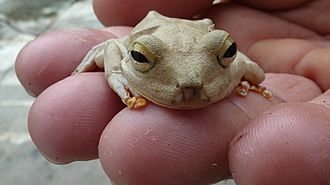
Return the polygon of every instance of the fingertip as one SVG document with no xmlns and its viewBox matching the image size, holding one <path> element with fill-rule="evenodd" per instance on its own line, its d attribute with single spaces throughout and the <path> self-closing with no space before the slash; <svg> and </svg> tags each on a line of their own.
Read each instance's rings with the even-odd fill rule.
<svg viewBox="0 0 330 185">
<path fill-rule="evenodd" d="M 229 176 L 227 165 L 227 140 L 233 132 L 224 131 L 227 129 L 220 129 L 221 125 L 211 119 L 203 113 L 203 110 L 189 111 L 181 111 L 162 108 L 152 104 L 148 104 L 146 108 L 140 111 L 133 111 L 125 109 L 116 116 L 106 128 L 102 134 L 100 141 L 99 150 L 100 160 L 103 168 L 114 184 L 197 184 L 209 184 L 214 183 Z"/>
<path fill-rule="evenodd" d="M 330 64 L 328 59 L 330 56 L 330 50 L 329 48 L 321 49 L 323 48 L 320 48 L 312 50 L 311 51 L 305 54 L 305 55 L 299 62 L 296 66 L 296 70 L 295 72 L 300 75 L 305 76 L 315 81 L 324 91 L 329 89 L 330 88 L 329 77 L 330 77 L 328 69 L 330 68 Z"/>
<path fill-rule="evenodd" d="M 32 106 L 28 118 L 28 127 L 32 139 L 42 154 L 50 161 L 56 163 L 68 163 L 73 161 L 94 159 L 98 157 L 98 151 L 97 149 L 99 138 L 104 128 L 115 114 L 123 107 L 121 102 L 105 82 L 103 73 L 91 73 L 72 76 L 53 85 L 42 93 L 36 100 Z"/>
<path fill-rule="evenodd" d="M 236 139 L 232 142 L 229 152 L 229 166 L 236 183 L 248 185 L 279 184 L 298 184 L 302 185 L 317 184 L 326 184 L 330 181 L 328 174 L 330 169 L 328 165 L 330 161 L 329 153 L 330 149 L 330 144 L 328 140 L 324 140 L 324 138 L 329 138 L 330 129 L 329 125 L 330 117 L 324 107 L 315 104 L 303 103 L 295 104 L 283 104 L 275 107 L 267 111 L 257 118 L 254 122 L 241 132 L 236 135 Z"/>
<path fill-rule="evenodd" d="M 15 68 L 18 79 L 29 94 L 37 96 L 48 87 L 54 83 L 69 76 L 77 65 L 79 64 L 87 52 L 95 45 L 114 36 L 110 33 L 103 31 L 83 29 L 79 29 L 75 30 L 58 30 L 47 33 L 37 38 L 26 45 L 19 53 L 16 60 Z"/>
</svg>

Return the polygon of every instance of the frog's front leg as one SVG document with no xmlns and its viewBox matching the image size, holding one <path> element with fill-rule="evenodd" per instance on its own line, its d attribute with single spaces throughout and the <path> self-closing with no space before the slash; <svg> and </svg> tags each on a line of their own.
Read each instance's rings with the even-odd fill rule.
<svg viewBox="0 0 330 185">
<path fill-rule="evenodd" d="M 96 71 L 97 68 L 104 68 L 104 50 L 106 46 L 106 42 L 104 42 L 100 44 L 93 47 L 87 54 L 82 61 L 76 68 L 74 72 L 71 74 L 77 74 L 85 72 Z"/>
<path fill-rule="evenodd" d="M 262 95 L 263 97 L 268 98 L 272 97 L 272 93 L 264 87 L 259 85 L 263 80 L 264 82 L 265 76 L 264 72 L 262 69 L 258 64 L 252 61 L 242 53 L 240 52 L 239 52 L 237 57 L 245 62 L 246 68 L 244 75 L 244 79 L 247 80 L 241 82 L 238 87 L 238 94 L 242 96 L 246 96 L 250 90 L 258 93 Z"/>
<path fill-rule="evenodd" d="M 138 109 L 146 106 L 147 101 L 131 88 L 130 88 L 127 80 L 122 72 L 121 65 L 123 58 L 127 52 L 120 40 L 119 41 L 113 40 L 109 40 L 107 43 L 104 55 L 104 63 L 105 73 L 108 83 L 113 90 L 118 94 L 122 101 L 126 104 L 128 108 L 133 109 Z"/>
<path fill-rule="evenodd" d="M 147 105 L 147 101 L 137 93 L 134 90 L 130 89 L 127 81 L 124 77 L 122 73 L 111 73 L 108 78 L 108 82 L 111 87 L 119 96 L 125 105 L 127 105 L 128 108 L 133 109 L 138 109 L 146 106 Z"/>
</svg>

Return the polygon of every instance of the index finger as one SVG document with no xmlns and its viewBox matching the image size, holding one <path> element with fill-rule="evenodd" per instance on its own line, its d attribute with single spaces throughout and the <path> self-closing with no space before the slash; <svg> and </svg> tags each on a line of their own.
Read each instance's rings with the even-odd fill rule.
<svg viewBox="0 0 330 185">
<path fill-rule="evenodd" d="M 140 1 L 132 0 L 126 0 L 123 4 L 123 1 L 119 0 L 94 0 L 93 3 L 94 10 L 96 15 L 103 24 L 107 26 L 114 25 L 126 25 L 133 26 L 136 24 L 151 10 L 159 11 L 161 13 L 169 16 L 185 18 L 190 18 L 198 13 L 203 10 L 212 5 L 212 1 L 208 0 L 201 0 L 193 2 L 189 0 L 170 0 L 166 1 L 158 0 L 154 1 L 146 0 L 138 0 Z"/>
<path fill-rule="evenodd" d="M 75 68 L 82 60 L 88 51 L 95 45 L 111 38 L 116 38 L 118 34 L 127 34 L 131 29 L 127 27 L 120 27 L 115 30 L 112 27 L 112 31 L 82 29 L 66 30 L 58 30 L 47 33 L 37 38 L 25 46 L 20 52 L 16 60 L 16 73 L 21 83 L 28 93 L 33 96 L 37 96 L 48 87 L 56 82 L 65 78 L 71 75 Z"/>
</svg>

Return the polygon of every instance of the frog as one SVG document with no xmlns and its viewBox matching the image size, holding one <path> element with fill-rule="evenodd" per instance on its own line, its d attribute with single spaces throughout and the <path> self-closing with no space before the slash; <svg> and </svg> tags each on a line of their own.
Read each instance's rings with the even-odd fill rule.
<svg viewBox="0 0 330 185">
<path fill-rule="evenodd" d="M 208 18 L 193 20 L 168 17 L 151 10 L 142 21 L 137 24 L 129 35 L 121 38 L 110 39 L 93 47 L 77 67 L 73 74 L 93 71 L 98 68 L 104 68 L 105 77 L 110 87 L 116 92 L 129 109 L 139 109 L 145 107 L 148 101 L 161 106 L 174 109 L 196 109 L 203 108 L 215 103 L 228 96 L 236 89 L 239 95 L 246 96 L 249 90 L 258 92 L 265 97 L 271 97 L 271 92 L 259 85 L 266 78 L 263 69 L 237 49 L 237 45 L 232 36 L 224 30 L 216 29 L 213 21 Z"/>
</svg>

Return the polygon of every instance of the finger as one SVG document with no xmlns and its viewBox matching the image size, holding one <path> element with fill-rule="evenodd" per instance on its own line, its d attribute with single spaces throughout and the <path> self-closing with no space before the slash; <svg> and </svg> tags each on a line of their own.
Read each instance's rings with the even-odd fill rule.
<svg viewBox="0 0 330 185">
<path fill-rule="evenodd" d="M 330 16 L 329 12 L 330 2 L 326 0 L 318 0 L 316 1 L 311 1 L 295 8 L 294 9 L 275 11 L 273 14 L 280 17 L 293 23 L 295 23 L 314 31 L 321 35 L 329 35 L 330 33 L 330 21 L 329 23 Z"/>
<path fill-rule="evenodd" d="M 324 90 L 328 89 L 330 85 L 328 80 L 329 76 L 328 70 L 330 63 L 326 61 L 329 56 L 329 48 L 318 47 L 321 45 L 314 42 L 307 41 L 306 38 L 322 38 L 311 31 L 270 15 L 254 10 L 234 4 L 227 4 L 222 6 L 215 6 L 209 14 L 216 22 L 216 24 L 228 31 L 232 34 L 237 41 L 240 49 L 248 55 L 253 60 L 260 64 L 263 69 L 267 72 L 288 73 L 301 75 L 316 81 L 319 86 Z M 241 17 L 249 17 L 249 19 L 241 19 Z M 268 23 L 272 21 L 272 25 Z M 290 38 L 297 38 L 295 39 L 288 39 Z"/>
<path fill-rule="evenodd" d="M 301 185 L 320 184 L 327 184 L 330 180 L 329 176 L 330 168 L 328 164 L 330 163 L 330 142 L 328 138 L 330 138 L 330 129 L 329 124 L 330 120 L 329 111 L 329 107 L 322 105 L 307 103 L 296 103 L 294 104 L 283 104 L 275 107 L 267 111 L 257 118 L 249 127 L 238 134 L 231 145 L 229 153 L 229 165 L 235 181 L 238 185 L 242 184 L 249 185 L 261 185 L 266 184 L 270 185 L 281 184 L 297 184 Z"/>
<path fill-rule="evenodd" d="M 311 0 L 288 0 L 284 1 L 272 0 L 265 1 L 261 0 L 237 0 L 235 1 L 241 2 L 248 5 L 258 8 L 269 10 L 284 9 L 292 8 Z"/>
<path fill-rule="evenodd" d="M 305 102 L 313 99 L 321 94 L 322 92 L 315 82 L 312 81 L 303 77 L 294 75 L 286 74 L 266 74 L 267 78 L 266 79 L 261 85 L 267 88 L 275 95 L 275 99 L 280 98 L 282 102 Z M 279 102 L 274 102 L 275 105 Z"/>
<path fill-rule="evenodd" d="M 307 29 L 274 16 L 266 13 L 259 10 L 253 9 L 233 3 L 226 3 L 215 6 L 211 9 L 206 12 L 204 16 L 212 18 L 215 22 L 217 28 L 223 29 L 229 32 L 234 38 L 238 43 L 239 49 L 246 53 L 252 45 L 253 46 L 256 42 L 261 41 L 268 39 L 291 38 L 299 38 L 303 39 L 310 38 L 320 38 L 316 33 Z"/>
<path fill-rule="evenodd" d="M 84 74 L 72 76 L 55 84 L 44 91 L 36 100 L 32 106 L 28 117 L 29 131 L 34 142 L 43 155 L 50 161 L 58 163 L 67 163 L 78 160 L 86 160 L 98 158 L 98 151 L 97 149 L 99 138 L 104 128 L 116 113 L 123 107 L 121 102 L 117 96 L 111 90 L 106 82 L 103 73 L 87 73 Z"/>
<path fill-rule="evenodd" d="M 322 90 L 330 89 L 330 81 L 328 80 L 330 77 L 329 68 L 330 70 L 330 64 L 328 60 L 330 56 L 330 49 L 324 48 L 319 48 L 315 46 L 309 42 L 301 40 L 295 39 L 278 39 L 276 40 L 270 40 L 260 41 L 254 44 L 249 50 L 248 54 L 251 58 L 259 63 L 263 69 L 269 72 L 291 73 L 299 75 L 304 76 L 314 81 L 320 86 Z"/>
<path fill-rule="evenodd" d="M 157 1 L 152 1 L 142 0 L 138 1 L 132 0 L 125 1 L 125 3 L 119 0 L 94 0 L 93 5 L 95 13 L 98 18 L 103 24 L 107 26 L 112 25 L 127 25 L 132 26 L 136 24 L 145 17 L 149 10 L 155 10 L 166 15 L 171 16 L 185 18 L 190 18 L 206 8 L 212 6 L 212 1 L 206 0 L 202 0 L 193 2 L 186 0 L 174 1 L 176 0 L 164 1 L 159 0 Z"/>
<path fill-rule="evenodd" d="M 18 55 L 16 61 L 16 72 L 19 80 L 28 93 L 34 96 L 38 96 L 41 92 L 54 83 L 70 75 L 75 68 L 81 61 L 86 54 L 93 46 L 110 38 L 116 37 L 110 32 L 96 30 L 78 29 L 76 30 L 59 30 L 51 32 L 37 38 L 25 46 Z"/>
<path fill-rule="evenodd" d="M 230 175 L 228 168 L 227 156 L 229 144 L 236 132 L 247 125 L 253 117 L 254 117 L 275 104 L 282 103 L 284 98 L 290 101 L 288 94 L 299 89 L 309 88 L 315 90 L 301 93 L 311 93 L 307 99 L 314 97 L 321 92 L 314 83 L 308 80 L 302 83 L 302 77 L 297 77 L 290 75 L 284 75 L 287 77 L 277 81 L 275 77 L 269 79 L 265 84 L 268 88 L 272 89 L 277 87 L 286 89 L 280 92 L 271 99 L 266 99 L 257 94 L 251 93 L 247 98 L 243 98 L 233 95 L 219 102 L 204 109 L 186 111 L 180 110 L 172 110 L 160 107 L 150 104 L 144 109 L 140 111 L 132 111 L 125 109 L 118 114 L 105 129 L 102 134 L 100 141 L 99 150 L 100 160 L 103 168 L 114 184 L 210 184 L 226 178 Z M 284 80 L 288 82 L 292 81 L 293 90 L 282 85 Z M 292 101 L 297 101 L 297 98 L 291 95 Z"/>
</svg>

